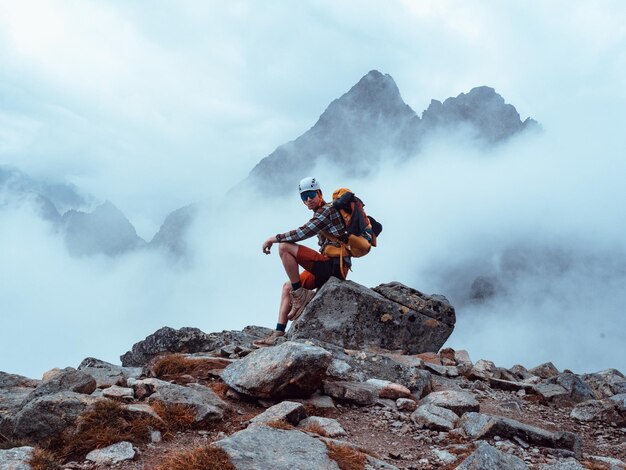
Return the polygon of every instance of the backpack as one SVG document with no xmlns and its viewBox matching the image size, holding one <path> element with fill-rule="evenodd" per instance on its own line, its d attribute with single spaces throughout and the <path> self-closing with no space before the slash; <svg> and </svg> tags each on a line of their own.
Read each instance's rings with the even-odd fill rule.
<svg viewBox="0 0 626 470">
<path fill-rule="evenodd" d="M 324 235 L 335 244 L 325 245 L 323 254 L 329 257 L 338 257 L 343 258 L 344 256 L 361 257 L 367 255 L 372 247 L 377 245 L 377 237 L 382 231 L 382 225 L 371 216 L 367 216 L 364 210 L 364 203 L 347 188 L 340 188 L 333 192 L 333 200 L 331 205 L 338 210 L 342 217 L 345 225 L 347 238 L 347 244 L 326 233 Z"/>
</svg>

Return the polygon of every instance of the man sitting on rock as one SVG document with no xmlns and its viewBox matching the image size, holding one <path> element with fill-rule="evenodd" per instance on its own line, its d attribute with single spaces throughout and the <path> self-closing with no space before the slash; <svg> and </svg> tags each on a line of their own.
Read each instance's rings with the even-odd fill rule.
<svg viewBox="0 0 626 470">
<path fill-rule="evenodd" d="M 279 255 L 289 280 L 283 287 L 276 330 L 264 339 L 253 342 L 256 347 L 273 346 L 280 337 L 284 336 L 288 320 L 296 320 L 301 314 L 305 307 L 315 294 L 312 289 L 319 289 L 332 276 L 345 279 L 351 264 L 351 257 L 343 257 L 343 270 L 339 258 L 330 258 L 322 254 L 327 244 L 346 239 L 346 231 L 342 216 L 331 204 L 325 204 L 318 180 L 312 177 L 308 177 L 301 180 L 299 187 L 301 199 L 308 209 L 314 211 L 314 216 L 301 227 L 269 238 L 263 243 L 263 252 L 269 255 L 273 243 L 279 243 Z M 314 236 L 318 234 L 319 253 L 305 246 L 294 243 Z M 304 267 L 304 271 L 300 274 L 298 266 Z M 325 234 L 329 234 L 335 241 L 331 241 Z"/>
</svg>

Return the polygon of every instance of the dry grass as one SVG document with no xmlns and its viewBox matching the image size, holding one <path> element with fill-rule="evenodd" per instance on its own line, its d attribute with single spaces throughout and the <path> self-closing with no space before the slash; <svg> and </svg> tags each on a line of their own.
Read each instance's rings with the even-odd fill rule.
<svg viewBox="0 0 626 470">
<path fill-rule="evenodd" d="M 23 446 L 28 445 L 25 441 L 21 440 L 12 439 L 0 434 L 0 450 L 9 449 Z"/>
<path fill-rule="evenodd" d="M 287 430 L 291 430 L 295 429 L 295 427 L 287 422 L 279 419 L 279 420 L 274 421 L 266 423 L 264 423 L 264 425 L 277 429 Z"/>
<path fill-rule="evenodd" d="M 34 452 L 32 457 L 28 463 L 29 463 L 33 470 L 61 470 L 61 466 L 59 462 L 56 458 L 54 454 L 49 451 L 39 448 L 35 448 Z"/>
<path fill-rule="evenodd" d="M 168 455 L 155 470 L 170 470 L 174 469 L 179 470 L 237 470 L 230 461 L 228 455 L 221 448 L 214 446 L 202 446 L 187 450 L 182 450 Z"/>
<path fill-rule="evenodd" d="M 189 375 L 195 377 L 207 377 L 210 370 L 223 368 L 229 363 L 219 358 L 193 359 L 186 357 L 182 354 L 171 354 L 157 357 L 150 368 L 155 377 L 171 379 L 185 375 Z"/>
<path fill-rule="evenodd" d="M 214 382 L 209 385 L 209 388 L 219 396 L 223 399 L 227 399 L 226 394 L 230 387 L 226 384 L 222 382 Z"/>
<path fill-rule="evenodd" d="M 150 428 L 160 429 L 164 425 L 154 418 L 143 417 L 139 418 L 124 408 L 122 404 L 112 400 L 104 400 L 96 403 L 78 418 L 76 431 L 72 434 L 65 435 L 62 440 L 51 445 L 50 450 L 60 449 L 61 454 L 65 457 L 83 454 L 97 448 L 102 448 L 120 441 L 128 441 L 136 443 L 145 442 L 150 439 Z"/>
<path fill-rule="evenodd" d="M 302 430 L 317 434 L 323 437 L 329 437 L 328 433 L 327 432 L 320 424 L 316 423 L 310 423 L 303 427 Z"/>
<path fill-rule="evenodd" d="M 346 445 L 340 445 L 329 442 L 325 442 L 328 450 L 328 454 L 331 459 L 335 461 L 341 470 L 362 470 L 365 468 L 366 454 L 361 451 Z"/>
<path fill-rule="evenodd" d="M 184 431 L 193 428 L 195 425 L 195 411 L 191 406 L 179 404 L 169 404 L 159 401 L 154 401 L 150 405 L 163 421 L 165 426 L 164 427 L 166 432 Z"/>
</svg>

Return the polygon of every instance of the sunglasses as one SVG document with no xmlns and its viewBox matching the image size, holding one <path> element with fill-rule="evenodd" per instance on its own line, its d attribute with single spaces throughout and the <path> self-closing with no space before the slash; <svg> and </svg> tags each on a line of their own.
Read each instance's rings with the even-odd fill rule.
<svg viewBox="0 0 626 470">
<path fill-rule="evenodd" d="M 305 202 L 309 199 L 314 199 L 317 195 L 317 191 L 313 190 L 309 190 L 301 193 L 301 198 L 303 202 Z"/>
</svg>

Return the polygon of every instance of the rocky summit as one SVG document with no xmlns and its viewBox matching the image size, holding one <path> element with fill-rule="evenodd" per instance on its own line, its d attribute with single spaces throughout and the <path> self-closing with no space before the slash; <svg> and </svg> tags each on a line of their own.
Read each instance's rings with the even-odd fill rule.
<svg viewBox="0 0 626 470">
<path fill-rule="evenodd" d="M 0 371 L 0 469 L 248 469 L 546 469 L 626 469 L 626 377 L 616 369 L 580 374 L 560 369 L 552 363 L 504 368 L 486 359 L 472 361 L 468 352 L 444 347 L 455 326 L 455 310 L 443 296 L 426 294 L 395 281 L 370 289 L 350 281 L 331 280 L 321 289 L 277 346 L 255 349 L 252 342 L 270 333 L 270 329 L 250 325 L 241 331 L 204 332 L 196 328 L 161 328 L 123 353 L 121 367 L 89 356 L 77 367 L 50 370 L 39 381 Z"/>
</svg>

